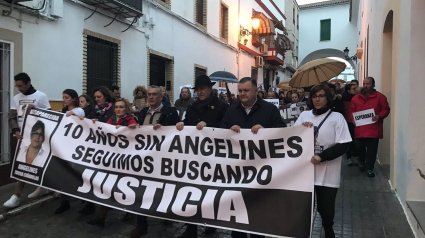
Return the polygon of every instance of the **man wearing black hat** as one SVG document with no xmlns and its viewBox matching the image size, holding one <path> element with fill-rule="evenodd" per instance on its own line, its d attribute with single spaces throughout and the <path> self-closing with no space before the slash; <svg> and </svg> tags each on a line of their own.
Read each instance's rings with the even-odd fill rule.
<svg viewBox="0 0 425 238">
<path fill-rule="evenodd" d="M 196 126 L 197 130 L 201 130 L 205 127 L 220 127 L 220 123 L 224 116 L 228 107 L 228 104 L 218 99 L 218 97 L 211 92 L 213 91 L 212 86 L 216 83 L 211 81 L 209 77 L 205 75 L 201 75 L 196 78 L 195 84 L 194 88 L 197 94 L 198 100 L 197 100 L 187 108 L 187 109 L 184 121 L 176 124 L 176 128 L 180 131 L 184 129 L 184 125 L 191 126 Z M 187 228 L 180 238 L 197 238 L 197 225 L 187 224 Z M 214 232 L 216 228 L 206 228 L 205 234 L 210 234 Z"/>
</svg>

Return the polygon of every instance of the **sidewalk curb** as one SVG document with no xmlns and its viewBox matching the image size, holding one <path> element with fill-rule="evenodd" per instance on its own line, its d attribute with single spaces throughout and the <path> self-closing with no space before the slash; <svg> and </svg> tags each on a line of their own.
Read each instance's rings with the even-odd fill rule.
<svg viewBox="0 0 425 238">
<path fill-rule="evenodd" d="M 10 218 L 26 212 L 29 211 L 34 208 L 37 208 L 43 205 L 53 201 L 56 197 L 55 196 L 50 194 L 32 202 L 24 205 L 20 206 L 0 215 L 0 222 L 2 222 Z"/>
</svg>

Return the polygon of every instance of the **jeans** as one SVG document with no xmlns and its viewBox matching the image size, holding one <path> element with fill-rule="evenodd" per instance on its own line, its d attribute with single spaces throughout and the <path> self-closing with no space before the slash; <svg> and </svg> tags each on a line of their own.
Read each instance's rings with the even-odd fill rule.
<svg viewBox="0 0 425 238">
<path fill-rule="evenodd" d="M 354 123 L 348 122 L 347 123 L 352 140 L 352 143 L 351 141 L 349 149 L 346 153 L 347 159 L 349 159 L 353 157 L 357 157 L 356 145 L 354 133 L 355 127 Z"/>
<path fill-rule="evenodd" d="M 335 202 L 338 188 L 327 187 L 323 186 L 315 186 L 315 191 L 317 203 L 317 209 L 322 219 L 322 225 L 325 231 L 326 238 L 334 238 L 335 236 L 333 230 L 334 219 L 335 211 Z"/>
<path fill-rule="evenodd" d="M 365 164 L 366 169 L 369 170 L 373 170 L 375 162 L 376 162 L 379 139 L 377 138 L 357 138 L 356 141 L 356 145 L 358 153 L 359 159 L 359 163 L 361 163 Z"/>
</svg>

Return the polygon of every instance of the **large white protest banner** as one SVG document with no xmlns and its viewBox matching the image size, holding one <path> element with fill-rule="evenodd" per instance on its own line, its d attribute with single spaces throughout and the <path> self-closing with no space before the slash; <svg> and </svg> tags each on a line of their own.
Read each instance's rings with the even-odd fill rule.
<svg viewBox="0 0 425 238">
<path fill-rule="evenodd" d="M 356 126 L 361 126 L 376 123 L 372 121 L 372 119 L 375 115 L 375 112 L 373 108 L 371 109 L 370 109 L 353 113 L 354 121 L 355 119 Z"/>
<path fill-rule="evenodd" d="M 88 120 L 82 120 L 74 116 L 67 117 L 61 113 L 37 109 L 27 110 L 23 130 L 24 140 L 19 142 L 11 176 L 16 179 L 40 186 L 74 197 L 137 214 L 178 221 L 277 237 L 309 237 L 312 219 L 314 180 L 314 167 L 310 161 L 313 151 L 313 129 L 300 126 L 288 128 L 262 129 L 255 135 L 248 129 L 236 133 L 227 129 L 205 128 L 200 131 L 193 127 L 186 126 L 180 133 L 174 126 L 161 128 L 155 131 L 152 126 L 145 126 L 135 129 L 114 126 Z M 30 146 L 32 150 L 43 150 L 42 156 L 33 160 L 27 158 L 25 152 Z"/>
</svg>

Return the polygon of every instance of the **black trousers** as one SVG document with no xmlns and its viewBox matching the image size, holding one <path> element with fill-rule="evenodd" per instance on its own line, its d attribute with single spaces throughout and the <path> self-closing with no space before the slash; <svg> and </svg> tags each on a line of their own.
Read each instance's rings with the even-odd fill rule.
<svg viewBox="0 0 425 238">
<path fill-rule="evenodd" d="M 327 187 L 323 186 L 315 186 L 315 191 L 317 203 L 317 210 L 319 213 L 322 219 L 322 225 L 324 228 L 327 236 L 325 237 L 333 237 L 328 235 L 328 233 L 333 233 L 333 228 L 335 211 L 335 202 L 338 189 L 338 188 Z M 332 232 L 328 232 L 328 231 L 332 231 Z"/>
<path fill-rule="evenodd" d="M 148 226 L 147 217 L 142 215 L 137 215 L 137 226 L 143 227 L 147 227 Z"/>
<path fill-rule="evenodd" d="M 349 122 L 347 122 L 347 123 L 352 140 L 352 143 L 351 141 L 349 149 L 346 153 L 347 159 L 354 157 L 357 157 L 356 145 L 354 132 L 355 130 L 355 125 L 353 123 Z"/>
<path fill-rule="evenodd" d="M 248 237 L 248 233 L 245 233 L 236 231 L 232 231 L 231 235 L 232 237 L 233 238 L 246 238 Z M 253 238 L 264 238 L 265 236 L 253 234 L 250 234 L 250 237 Z"/>
<path fill-rule="evenodd" d="M 376 161 L 378 148 L 379 140 L 378 138 L 357 138 L 356 141 L 356 145 L 358 153 L 359 159 L 359 163 L 364 163 L 367 170 L 373 170 Z"/>
</svg>

